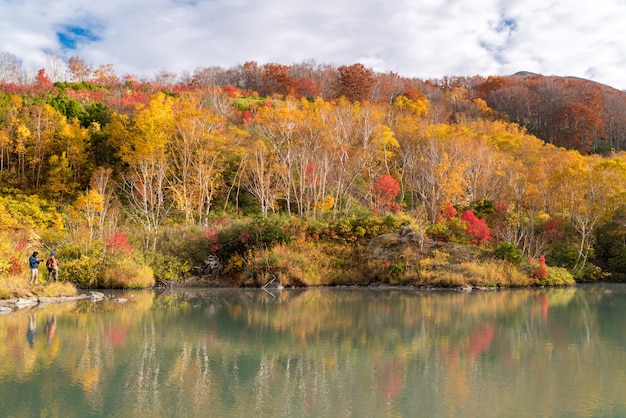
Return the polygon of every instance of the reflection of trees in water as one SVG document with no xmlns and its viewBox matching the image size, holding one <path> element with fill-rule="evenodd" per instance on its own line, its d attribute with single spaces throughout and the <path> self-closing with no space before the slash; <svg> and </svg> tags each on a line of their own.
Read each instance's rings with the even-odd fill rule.
<svg viewBox="0 0 626 418">
<path fill-rule="evenodd" d="M 92 410 L 102 410 L 103 406 L 103 397 L 102 395 L 104 382 L 101 376 L 104 363 L 102 353 L 101 340 L 98 338 L 93 338 L 88 333 L 84 338 L 82 349 L 82 354 L 75 368 L 71 369 L 72 373 L 72 381 L 81 385 L 86 396 L 86 400 Z"/>
<path fill-rule="evenodd" d="M 127 377 L 127 381 L 125 385 L 128 389 L 127 395 L 128 399 L 122 404 L 127 404 L 132 407 L 129 416 L 139 416 L 143 414 L 155 414 L 152 416 L 157 416 L 162 414 L 161 396 L 162 384 L 159 380 L 161 371 L 160 356 L 157 355 L 157 343 L 155 335 L 155 323 L 151 321 L 143 324 L 140 333 L 142 340 L 138 351 L 139 357 L 130 362 L 129 373 Z"/>
<path fill-rule="evenodd" d="M 415 410 L 445 410 L 447 415 L 479 413 L 495 392 L 499 398 L 493 409 L 493 416 L 532 405 L 545 416 L 557 406 L 568 412 L 590 407 L 572 398 L 622 401 L 620 374 L 608 371 L 626 369 L 626 358 L 601 342 L 606 340 L 599 325 L 599 316 L 612 309 L 622 313 L 617 294 L 568 289 L 511 291 L 465 294 L 450 292 L 414 292 L 410 290 L 315 289 L 304 291 L 282 291 L 274 297 L 262 291 L 211 291 L 196 293 L 173 293 L 150 298 L 143 295 L 125 305 L 102 304 L 96 313 L 93 309 L 57 311 L 57 333 L 51 345 L 42 338 L 34 342 L 30 369 L 24 356 L 28 318 L 20 313 L 0 319 L 0 338 L 8 343 L 0 347 L 0 381 L 0 390 L 6 387 L 5 379 L 27 369 L 25 380 L 55 363 L 84 394 L 75 407 L 135 416 L 202 416 L 211 411 L 225 411 L 222 415 L 287 416 L 349 415 L 354 416 L 410 415 Z M 477 385 L 494 391 L 476 396 L 474 390 Z M 47 390 L 41 396 L 54 397 L 54 390 Z"/>
</svg>

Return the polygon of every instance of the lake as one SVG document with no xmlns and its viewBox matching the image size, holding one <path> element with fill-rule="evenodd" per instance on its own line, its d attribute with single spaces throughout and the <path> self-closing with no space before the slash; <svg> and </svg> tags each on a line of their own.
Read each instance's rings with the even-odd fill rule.
<svg viewBox="0 0 626 418">
<path fill-rule="evenodd" d="M 476 417 L 626 417 L 626 284 L 595 284 L 566 288 L 460 292 L 347 288 L 263 290 L 228 289 L 122 292 L 114 295 L 128 299 L 127 303 L 85 300 L 16 311 L 0 316 L 0 417 Z"/>
</svg>

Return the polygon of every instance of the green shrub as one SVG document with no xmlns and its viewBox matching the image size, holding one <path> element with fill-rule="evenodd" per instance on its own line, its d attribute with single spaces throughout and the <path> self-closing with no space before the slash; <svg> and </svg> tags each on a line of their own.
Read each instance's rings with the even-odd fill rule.
<svg viewBox="0 0 626 418">
<path fill-rule="evenodd" d="M 145 254 L 143 265 L 144 264 L 150 267 L 153 276 L 161 279 L 178 281 L 184 279 L 189 273 L 191 269 L 189 261 L 170 254 L 166 254 L 157 252 L 150 252 Z"/>
<path fill-rule="evenodd" d="M 97 288 L 103 286 L 103 276 L 106 266 L 99 257 L 84 255 L 79 258 L 67 261 L 62 263 L 59 273 L 59 279 L 62 281 L 68 281 L 74 284 L 80 288 Z"/>
<path fill-rule="evenodd" d="M 317 228 L 313 233 L 324 239 L 342 242 L 360 242 L 369 240 L 374 237 L 383 234 L 397 231 L 402 227 L 409 223 L 407 219 L 403 219 L 392 215 L 381 217 L 364 216 L 362 217 L 350 216 L 340 221 L 328 223 L 327 225 Z"/>
<path fill-rule="evenodd" d="M 218 232 L 214 252 L 225 263 L 227 271 L 229 266 L 242 267 L 238 261 L 247 259 L 252 251 L 259 249 L 270 249 L 278 245 L 289 244 L 302 228 L 298 220 L 276 215 L 265 217 L 258 217 L 242 220 L 238 220 L 224 227 Z"/>
<path fill-rule="evenodd" d="M 566 237 L 564 240 L 553 243 L 547 247 L 546 257 L 550 262 L 550 264 L 562 267 L 573 268 L 576 264 L 579 258 L 578 243 L 574 241 L 571 237 Z"/>
<path fill-rule="evenodd" d="M 616 252 L 614 256 L 607 259 L 608 268 L 611 272 L 615 272 L 626 271 L 626 252 L 623 248 L 619 253 Z"/>
<path fill-rule="evenodd" d="M 459 219 L 457 218 L 453 218 L 442 223 L 438 222 L 427 227 L 426 232 L 427 236 L 437 241 L 457 243 L 463 244 L 467 242 L 464 223 Z"/>
<path fill-rule="evenodd" d="M 177 259 L 179 264 L 196 265 L 200 265 L 211 251 L 213 243 L 210 238 L 208 230 L 194 226 L 181 226 L 179 227 L 170 227 L 159 236 L 157 251 L 163 254 L 169 258 L 172 257 Z"/>
<path fill-rule="evenodd" d="M 578 271 L 574 277 L 576 282 L 596 282 L 605 279 L 607 276 L 607 274 L 603 272 L 601 268 L 591 263 L 586 263 L 584 267 L 579 271 Z"/>
<path fill-rule="evenodd" d="M 553 267 L 547 266 L 548 273 L 547 277 L 538 281 L 538 284 L 542 286 L 552 286 L 573 285 L 575 284 L 575 280 L 573 276 L 567 269 L 559 267 Z"/>
<path fill-rule="evenodd" d="M 522 251 L 516 248 L 514 244 L 510 242 L 506 241 L 501 243 L 497 246 L 493 252 L 494 256 L 499 259 L 508 261 L 514 265 L 518 266 L 522 263 L 524 259 Z"/>
</svg>

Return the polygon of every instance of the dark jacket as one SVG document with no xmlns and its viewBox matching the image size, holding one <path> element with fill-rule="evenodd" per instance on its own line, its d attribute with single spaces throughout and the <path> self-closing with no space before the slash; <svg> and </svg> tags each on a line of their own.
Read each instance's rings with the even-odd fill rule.
<svg viewBox="0 0 626 418">
<path fill-rule="evenodd" d="M 37 269 L 39 264 L 39 263 L 43 260 L 39 259 L 33 255 L 32 254 L 29 258 L 29 264 L 31 269 Z"/>
</svg>

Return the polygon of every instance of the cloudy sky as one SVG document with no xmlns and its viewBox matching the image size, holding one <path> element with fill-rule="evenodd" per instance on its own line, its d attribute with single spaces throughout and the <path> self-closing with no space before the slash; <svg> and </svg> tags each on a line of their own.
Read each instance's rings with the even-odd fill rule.
<svg viewBox="0 0 626 418">
<path fill-rule="evenodd" d="M 189 0 L 0 0 L 0 51 L 15 54 L 28 66 L 43 66 L 45 51 L 66 59 L 76 54 L 93 65 L 112 64 L 118 75 L 130 74 L 148 78 L 163 69 L 178 74 L 216 65 L 226 68 L 247 62 L 292 64 L 306 60 L 337 65 L 362 63 L 376 71 L 393 71 L 401 75 L 426 79 L 460 75 L 505 75 L 524 70 L 548 75 L 575 76 L 591 79 L 621 89 L 626 89 L 626 0 L 601 0 L 589 1 L 557 0 Z"/>
</svg>

